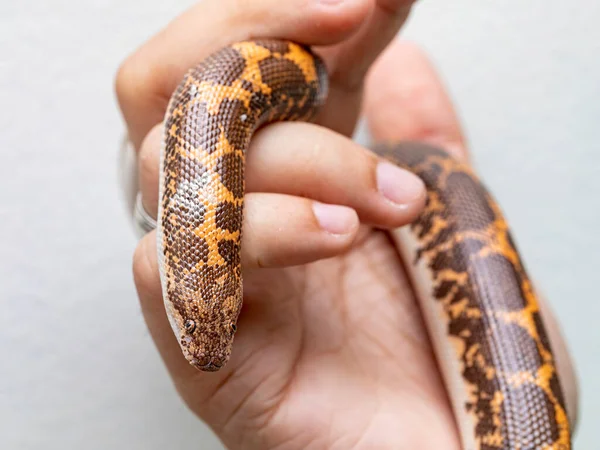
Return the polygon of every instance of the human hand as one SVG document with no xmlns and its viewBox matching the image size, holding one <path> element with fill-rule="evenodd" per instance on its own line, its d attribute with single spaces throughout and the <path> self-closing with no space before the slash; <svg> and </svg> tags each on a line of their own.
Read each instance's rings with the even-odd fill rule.
<svg viewBox="0 0 600 450">
<path fill-rule="evenodd" d="M 185 361 L 165 316 L 157 268 L 155 236 L 152 232 L 141 241 L 135 255 L 134 272 L 146 321 L 181 395 L 193 411 L 206 421 L 229 448 L 318 448 L 335 447 L 452 449 L 460 447 L 455 425 L 414 298 L 393 245 L 379 228 L 399 227 L 415 218 L 424 202 L 423 185 L 409 173 L 381 164 L 375 156 L 348 139 L 358 115 L 365 71 L 396 32 L 409 11 L 410 2 L 353 0 L 345 2 L 251 2 L 206 0 L 181 17 L 129 59 L 119 73 L 117 88 L 131 138 L 140 154 L 142 193 L 146 210 L 156 215 L 158 187 L 158 162 L 162 119 L 169 96 L 187 69 L 212 52 L 232 42 L 251 37 L 281 37 L 319 46 L 333 79 L 330 98 L 316 125 L 295 123 L 273 124 L 257 133 L 249 150 L 243 252 L 245 302 L 230 363 L 216 375 L 198 372 Z M 459 157 L 466 157 L 461 130 L 440 82 L 422 54 L 411 45 L 395 42 L 375 65 L 367 78 L 364 109 L 375 140 L 426 140 L 442 146 Z M 568 381 L 567 397 L 574 398 L 574 384 Z M 562 344 L 554 338 L 554 347 L 560 350 Z M 384 197 L 391 192 L 397 193 L 394 199 Z"/>
</svg>

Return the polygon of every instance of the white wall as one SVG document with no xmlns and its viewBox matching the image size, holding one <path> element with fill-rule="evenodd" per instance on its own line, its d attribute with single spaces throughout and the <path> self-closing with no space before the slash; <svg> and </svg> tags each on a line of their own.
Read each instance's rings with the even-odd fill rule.
<svg viewBox="0 0 600 450">
<path fill-rule="evenodd" d="M 0 449 L 166 449 L 219 449 L 217 442 L 178 400 L 153 347 L 139 312 L 130 272 L 130 257 L 135 243 L 120 203 L 116 180 L 116 150 L 122 129 L 113 94 L 112 81 L 117 64 L 134 48 L 192 1 L 169 2 L 141 0 L 52 0 L 0 2 L 0 254 Z M 595 420 L 600 414 L 600 399 L 595 382 L 600 371 L 600 308 L 596 292 L 600 221 L 597 196 L 600 192 L 600 128 L 596 126 L 600 115 L 600 2 L 579 0 L 576 6 L 557 0 L 486 2 L 471 0 L 439 0 L 420 3 L 407 29 L 408 36 L 428 49 L 443 73 L 467 128 L 479 169 L 505 208 L 534 277 L 539 279 L 559 315 L 579 367 L 582 383 L 582 419 L 577 441 L 581 449 L 597 448 Z"/>
</svg>

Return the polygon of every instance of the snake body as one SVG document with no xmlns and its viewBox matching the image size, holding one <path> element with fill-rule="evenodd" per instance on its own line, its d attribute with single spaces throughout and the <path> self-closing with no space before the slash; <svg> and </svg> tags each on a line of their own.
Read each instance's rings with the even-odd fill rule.
<svg viewBox="0 0 600 450">
<path fill-rule="evenodd" d="M 570 450 L 570 430 L 556 365 L 532 287 L 498 206 L 469 168 L 441 151 L 421 144 L 399 144 L 375 147 L 375 153 L 419 175 L 427 186 L 427 203 L 421 217 L 410 226 L 392 232 L 413 279 L 460 430 L 463 447 L 468 450 L 529 449 Z M 212 55 L 187 74 L 171 98 L 166 115 L 161 172 L 158 230 L 159 265 L 167 315 L 188 361 L 200 370 L 214 371 L 227 364 L 242 303 L 242 280 L 240 254 L 243 211 L 245 153 L 255 129 L 268 122 L 286 120 L 310 120 L 326 100 L 327 76 L 324 64 L 308 48 L 288 41 L 261 40 L 236 43 Z"/>
</svg>

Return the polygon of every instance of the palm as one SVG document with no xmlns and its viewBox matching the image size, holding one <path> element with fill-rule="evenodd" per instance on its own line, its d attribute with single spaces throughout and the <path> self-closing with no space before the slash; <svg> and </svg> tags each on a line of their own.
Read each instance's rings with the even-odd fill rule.
<svg viewBox="0 0 600 450">
<path fill-rule="evenodd" d="M 449 448 L 448 441 L 454 432 L 450 413 L 416 304 L 394 247 L 383 232 L 365 230 L 359 243 L 346 255 L 305 266 L 274 270 L 263 269 L 245 275 L 245 304 L 240 321 L 239 334 L 228 373 L 208 391 L 209 401 L 201 405 L 202 416 L 207 415 L 227 444 L 232 447 L 274 448 L 286 441 L 286 448 L 306 448 L 310 442 L 320 448 L 337 445 L 349 449 L 359 442 L 369 448 L 406 446 L 415 448 Z M 197 399 L 196 382 L 206 389 L 206 378 L 197 378 L 181 392 L 193 408 Z M 254 436 L 252 444 L 247 436 Z M 241 428 L 249 433 L 240 433 Z"/>
</svg>

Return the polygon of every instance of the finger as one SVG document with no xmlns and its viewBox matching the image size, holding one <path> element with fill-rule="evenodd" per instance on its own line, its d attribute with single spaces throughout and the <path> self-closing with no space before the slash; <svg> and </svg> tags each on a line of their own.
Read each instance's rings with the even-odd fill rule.
<svg viewBox="0 0 600 450">
<path fill-rule="evenodd" d="M 150 128 L 161 121 L 169 98 L 187 70 L 217 50 L 233 42 L 250 38 L 254 36 L 287 38 L 311 44 L 329 44 L 337 42 L 356 30 L 369 8 L 368 0 L 352 0 L 341 2 L 310 0 L 243 2 L 239 0 L 208 0 L 199 3 L 177 18 L 124 62 L 117 73 L 116 90 L 121 108 L 128 125 L 130 137 L 137 148 Z"/>
<path fill-rule="evenodd" d="M 248 155 L 247 183 L 249 191 L 278 192 L 315 199 L 323 202 L 348 206 L 356 210 L 362 222 L 385 228 L 402 226 L 414 220 L 424 206 L 425 192 L 423 181 L 412 173 L 387 162 L 344 136 L 322 127 L 303 123 L 283 123 L 266 128 L 256 135 Z"/>
<path fill-rule="evenodd" d="M 397 40 L 386 50 L 374 65 L 367 78 L 366 84 L 364 108 L 370 132 L 376 141 L 389 141 L 412 140 L 425 141 L 445 149 L 459 158 L 468 159 L 467 145 L 458 118 L 443 84 L 430 61 L 415 45 Z M 556 356 L 557 365 L 564 391 L 568 414 L 573 424 L 577 421 L 578 401 L 576 374 L 565 342 L 561 334 L 557 321 L 545 300 L 540 299 L 540 308 L 546 323 L 550 341 Z"/>
<path fill-rule="evenodd" d="M 278 194 L 247 194 L 244 212 L 244 232 L 242 240 L 241 258 L 244 269 L 275 267 L 282 267 L 309 263 L 321 259 L 335 256 L 344 252 L 351 246 L 358 230 L 359 222 L 356 212 L 350 208 L 338 205 L 330 205 L 302 198 Z"/>
<path fill-rule="evenodd" d="M 328 102 L 325 106 L 317 121 L 330 128 L 348 136 L 352 135 L 356 121 L 360 112 L 365 74 L 373 62 L 392 40 L 409 15 L 411 7 L 414 2 L 410 0 L 375 0 L 371 10 L 360 30 L 339 46 L 318 50 L 325 60 L 330 76 L 330 89 Z"/>
<path fill-rule="evenodd" d="M 159 175 L 160 167 L 160 155 L 163 137 L 162 123 L 153 127 L 144 139 L 140 147 L 138 154 L 138 177 L 139 189 L 142 199 L 142 204 L 145 210 L 152 218 L 156 219 L 157 215 L 159 200 L 159 185 L 160 179 Z"/>
<path fill-rule="evenodd" d="M 258 133 L 253 140 L 248 153 L 246 174 L 247 192 L 271 192 L 305 197 L 326 203 L 344 205 L 356 210 L 362 222 L 385 228 L 398 227 L 410 222 L 420 213 L 425 201 L 425 190 L 422 181 L 410 172 L 392 165 L 345 137 L 320 126 L 303 123 L 281 123 L 266 128 Z M 151 215 L 155 216 L 158 204 L 158 164 L 161 134 L 155 127 L 144 141 L 140 153 L 140 184 L 144 206 Z"/>
<path fill-rule="evenodd" d="M 325 55 L 331 67 L 330 78 L 336 88 L 342 90 L 347 93 L 361 89 L 366 74 L 369 68 L 382 51 L 387 47 L 409 15 L 411 7 L 414 2 L 409 0 L 377 0 L 373 2 L 373 6 L 365 20 L 365 24 L 352 36 L 340 45 L 336 47 L 323 49 L 319 53 Z"/>
<path fill-rule="evenodd" d="M 268 0 L 240 4 L 240 0 L 210 1 L 200 2 L 174 21 L 124 62 L 117 73 L 116 90 L 120 105 L 127 124 L 131 140 L 137 149 L 150 128 L 161 121 L 169 98 L 186 71 L 215 51 L 233 42 L 259 36 L 265 38 L 272 37 L 289 39 L 312 45 L 329 45 L 338 43 L 359 30 L 369 16 L 366 37 L 375 43 L 370 47 L 364 38 L 357 42 L 363 55 L 362 60 L 369 61 L 374 57 L 368 51 L 382 48 L 381 35 L 393 35 L 400 21 L 389 19 L 397 14 L 401 17 L 406 16 L 411 0 L 378 0 L 373 8 L 372 0 L 294 0 L 285 2 Z M 330 70 L 338 74 L 331 87 L 334 92 L 337 84 L 346 85 L 346 74 L 355 81 L 365 69 L 361 59 L 354 58 L 356 70 L 344 70 L 349 64 L 349 56 L 343 57 L 344 52 L 338 52 L 335 56 L 343 70 L 336 70 L 336 61 L 326 61 Z M 344 103 L 357 105 L 358 92 L 347 98 L 339 95 L 335 104 Z M 333 112 L 345 110 L 332 105 L 329 110 Z M 350 47 L 344 50 L 350 55 L 355 48 Z M 378 12 L 385 3 L 385 15 Z M 383 26 L 390 31 L 381 34 Z M 337 114 L 329 114 L 331 120 Z"/>
<path fill-rule="evenodd" d="M 458 117 L 443 83 L 432 64 L 422 51 L 413 44 L 400 40 L 395 40 L 374 64 L 367 77 L 365 91 L 364 110 L 369 130 L 375 141 L 387 141 L 410 140 L 423 141 L 443 148 L 457 157 L 468 159 L 467 145 Z"/>
<path fill-rule="evenodd" d="M 282 267 L 309 263 L 317 260 L 334 256 L 346 251 L 352 244 L 359 227 L 358 215 L 352 208 L 340 205 L 332 205 L 294 196 L 270 193 L 250 193 L 245 196 L 242 243 L 241 248 L 241 261 L 244 268 Z"/>
</svg>

